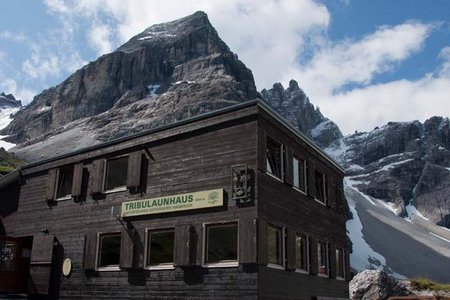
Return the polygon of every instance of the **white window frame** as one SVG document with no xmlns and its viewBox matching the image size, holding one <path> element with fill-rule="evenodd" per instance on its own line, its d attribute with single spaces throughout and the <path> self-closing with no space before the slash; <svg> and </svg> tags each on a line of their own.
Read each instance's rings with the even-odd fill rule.
<svg viewBox="0 0 450 300">
<path fill-rule="evenodd" d="M 99 266 L 100 260 L 100 240 L 101 236 L 114 235 L 118 235 L 122 238 L 121 234 L 123 233 L 119 232 L 98 232 L 97 235 L 96 251 L 95 256 L 96 254 L 95 263 L 95 270 L 98 271 L 119 271 L 121 270 L 120 265 L 120 252 L 121 244 L 119 247 L 119 264 L 117 265 L 106 266 L 104 267 Z"/>
<path fill-rule="evenodd" d="M 74 170 L 74 166 L 72 165 L 73 166 L 69 166 L 61 167 L 57 168 L 56 175 L 56 184 L 54 194 L 54 199 L 57 201 L 71 200 L 72 199 L 72 195 L 71 193 L 62 197 L 57 197 L 59 189 L 60 179 L 60 175 L 61 169 L 68 168 L 72 167 L 72 177 L 71 188 L 72 190 L 73 180 Z"/>
<path fill-rule="evenodd" d="M 304 190 L 303 190 L 298 187 L 296 187 L 294 181 L 294 177 L 293 179 L 293 183 L 292 185 L 295 190 L 300 192 L 305 195 L 307 195 L 308 189 L 308 184 L 307 175 L 308 177 L 307 171 L 308 173 L 307 166 L 307 160 L 300 157 L 294 153 L 292 160 L 293 167 L 295 164 L 295 160 L 297 160 L 299 163 L 300 161 L 299 160 L 303 160 L 303 178 Z M 293 168 L 293 173 L 294 171 L 294 167 Z"/>
<path fill-rule="evenodd" d="M 103 174 L 102 186 L 103 192 L 104 194 L 108 194 L 113 193 L 126 191 L 127 189 L 126 182 L 125 185 L 116 187 L 112 189 L 107 190 L 106 188 L 107 172 L 108 162 L 111 160 L 119 159 L 125 157 L 127 157 L 127 168 L 128 170 L 129 157 L 128 153 L 123 155 L 107 158 L 105 160 Z M 127 176 L 128 178 L 128 173 Z"/>
<path fill-rule="evenodd" d="M 340 249 L 342 252 L 342 270 L 343 276 L 339 276 L 337 273 L 337 268 L 336 271 L 336 279 L 343 280 L 345 280 L 346 274 L 345 266 L 346 266 L 345 249 L 342 247 L 336 247 L 335 256 L 336 254 L 336 262 L 337 260 L 337 254 Z"/>
<path fill-rule="evenodd" d="M 329 278 L 330 274 L 330 266 L 329 247 L 329 243 L 325 241 L 318 241 L 317 244 L 318 254 L 318 258 L 317 262 L 318 266 L 318 276 L 323 277 Z M 326 261 L 327 265 L 327 274 L 324 274 L 320 272 L 320 268 L 319 261 L 320 255 L 319 248 L 320 244 L 325 244 Z"/>
<path fill-rule="evenodd" d="M 151 243 L 150 234 L 153 232 L 168 232 L 172 231 L 174 234 L 174 245 L 175 245 L 175 228 L 173 227 L 166 227 L 164 228 L 146 228 L 145 231 L 145 237 L 144 258 L 144 268 L 150 270 L 167 270 L 174 269 L 174 263 L 175 262 L 156 265 L 149 265 L 148 262 L 149 256 L 148 252 L 150 247 L 150 241 Z M 174 246 L 173 251 L 173 261 L 175 258 L 175 246 Z"/>
<path fill-rule="evenodd" d="M 282 265 L 268 262 L 267 266 L 271 268 L 285 270 L 286 266 L 286 237 L 287 239 L 286 229 L 284 226 L 280 226 L 272 223 L 270 223 L 266 226 L 270 227 L 274 227 L 278 229 L 276 230 L 280 229 L 281 235 L 281 247 L 280 251 L 281 255 L 281 259 Z M 269 248 L 268 241 L 268 236 L 267 238 L 267 248 L 268 246 Z M 268 252 L 267 250 L 267 255 L 270 254 Z M 266 249 L 269 250 L 268 248 Z"/>
<path fill-rule="evenodd" d="M 304 234 L 296 231 L 295 238 L 297 238 L 297 236 L 305 237 L 306 238 L 305 242 L 305 246 L 306 264 L 306 269 L 302 269 L 296 267 L 298 266 L 295 264 L 295 271 L 301 273 L 305 274 L 309 274 L 310 272 L 310 239 L 309 235 Z M 297 243 L 295 243 L 295 248 L 297 245 Z"/>
<path fill-rule="evenodd" d="M 285 169 L 284 162 L 284 155 L 285 155 L 284 151 L 284 147 L 283 143 L 279 142 L 278 140 L 274 138 L 269 135 L 267 135 L 265 148 L 266 154 L 266 160 L 265 164 L 266 174 L 267 174 L 276 179 L 280 181 L 280 182 L 284 182 L 284 167 Z M 267 152 L 269 138 L 280 145 L 280 177 L 277 176 L 268 170 L 267 165 L 269 163 L 268 161 L 268 157 Z"/>
<path fill-rule="evenodd" d="M 202 225 L 202 240 L 203 238 L 202 247 L 202 267 L 209 268 L 237 267 L 239 266 L 239 254 L 240 250 L 239 239 L 240 232 L 239 231 L 239 220 L 226 220 L 228 221 L 210 222 L 204 222 Z M 236 225 L 237 235 L 237 256 L 236 261 L 226 261 L 214 263 L 206 263 L 207 241 L 208 243 L 207 234 L 207 226 L 219 226 L 230 225 L 232 224 Z"/>
</svg>

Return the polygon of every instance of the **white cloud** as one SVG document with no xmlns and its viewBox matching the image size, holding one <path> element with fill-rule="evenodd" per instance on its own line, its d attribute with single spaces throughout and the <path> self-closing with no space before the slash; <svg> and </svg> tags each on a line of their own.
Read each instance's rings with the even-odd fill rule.
<svg viewBox="0 0 450 300">
<path fill-rule="evenodd" d="M 97 23 L 93 25 L 91 29 L 88 33 L 88 39 L 90 43 L 95 49 L 98 55 L 102 55 L 110 52 L 114 49 L 110 40 L 110 37 L 112 33 L 110 27 L 104 24 L 101 24 Z"/>
<path fill-rule="evenodd" d="M 390 71 L 398 64 L 421 49 L 433 26 L 428 24 L 414 23 L 406 23 L 392 27 L 381 27 L 375 32 L 366 36 L 359 41 L 345 40 L 335 43 L 329 41 L 319 49 L 310 62 L 303 65 L 296 65 L 291 67 L 291 71 L 284 75 L 291 77 L 284 79 L 296 78 L 302 83 L 308 95 L 313 99 L 319 99 L 331 95 L 350 83 L 366 85 L 371 83 L 375 75 Z"/>
<path fill-rule="evenodd" d="M 444 61 L 439 72 L 440 76 L 450 77 L 450 47 L 445 47 L 440 51 L 439 58 L 440 58 Z"/>
<path fill-rule="evenodd" d="M 415 81 L 409 80 L 398 80 L 382 84 L 372 85 L 328 96 L 323 102 L 327 103 L 325 114 L 337 123 L 343 132 L 348 133 L 352 133 L 356 128 L 360 131 L 370 131 L 376 126 L 380 126 L 384 125 L 389 121 L 407 121 L 418 120 L 422 122 L 434 115 L 443 116 L 450 116 L 450 107 L 448 104 L 448 95 L 450 95 L 450 74 L 447 69 L 450 64 L 449 56 L 437 74 L 426 74 L 421 78 Z M 442 71 L 447 68 L 446 72 Z"/>
<path fill-rule="evenodd" d="M 0 73 L 0 92 L 4 92 L 7 94 L 13 94 L 16 99 L 21 100 L 22 100 L 22 104 L 27 103 L 29 103 L 33 98 L 33 97 L 36 93 L 28 88 L 18 87 L 18 85 L 16 81 L 10 78 L 5 77 L 4 75 Z"/>
</svg>

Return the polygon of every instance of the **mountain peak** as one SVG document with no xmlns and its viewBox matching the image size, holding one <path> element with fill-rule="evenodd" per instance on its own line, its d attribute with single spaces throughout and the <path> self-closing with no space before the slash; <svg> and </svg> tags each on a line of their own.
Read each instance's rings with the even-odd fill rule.
<svg viewBox="0 0 450 300">
<path fill-rule="evenodd" d="M 24 147 L 43 140 L 50 136 L 75 128 L 91 132 L 91 136 L 97 141 L 104 141 L 124 136 L 189 117 L 253 99 L 259 97 L 251 71 L 246 67 L 221 39 L 204 12 L 197 12 L 191 15 L 171 22 L 153 25 L 132 38 L 114 52 L 104 55 L 80 69 L 56 87 L 48 89 L 36 96 L 30 105 L 16 114 L 13 121 L 2 131 L 2 135 L 9 135 L 8 141 L 20 144 Z M 61 151 L 75 149 L 65 149 L 61 146 Z"/>
<path fill-rule="evenodd" d="M 16 99 L 12 94 L 6 94 L 3 92 L 1 93 L 0 94 L 0 108 L 5 107 L 9 107 L 13 108 L 22 107 L 21 101 Z"/>
<path fill-rule="evenodd" d="M 169 22 L 152 25 L 140 33 L 133 37 L 123 45 L 119 47 L 116 51 L 127 52 L 133 52 L 152 45 L 171 44 L 183 41 L 186 38 L 200 46 L 196 50 L 202 55 L 206 55 L 212 51 L 216 52 L 229 51 L 228 46 L 222 41 L 209 21 L 207 14 L 201 11 L 198 11 L 191 15 Z M 202 41 L 204 36 L 208 37 L 207 41 Z M 201 41 L 201 45 L 197 44 Z"/>
</svg>

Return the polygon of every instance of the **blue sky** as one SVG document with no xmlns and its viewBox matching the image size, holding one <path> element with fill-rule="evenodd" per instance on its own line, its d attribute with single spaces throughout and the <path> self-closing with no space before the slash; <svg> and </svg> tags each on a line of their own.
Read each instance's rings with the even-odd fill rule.
<svg viewBox="0 0 450 300">
<path fill-rule="evenodd" d="M 434 115 L 449 116 L 450 70 L 450 0 L 324 0 L 320 1 L 306 0 L 218 0 L 174 1 L 136 0 L 47 0 L 41 1 L 3 0 L 0 15 L 0 92 L 12 93 L 28 104 L 36 94 L 61 82 L 77 69 L 114 49 L 152 24 L 168 21 L 202 10 L 208 13 L 211 22 L 226 43 L 253 72 L 258 89 L 269 88 L 277 81 L 287 85 L 290 79 L 296 79 L 315 105 L 319 106 L 323 114 L 336 122 L 345 133 L 370 130 L 376 126 L 382 126 L 390 121 L 424 120 Z"/>
</svg>

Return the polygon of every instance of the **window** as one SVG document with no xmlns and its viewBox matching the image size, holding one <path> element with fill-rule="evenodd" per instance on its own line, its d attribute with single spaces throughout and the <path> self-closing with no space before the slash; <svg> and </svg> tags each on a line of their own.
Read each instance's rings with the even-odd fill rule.
<svg viewBox="0 0 450 300">
<path fill-rule="evenodd" d="M 98 241 L 98 253 L 97 268 L 111 268 L 118 269 L 119 267 L 120 257 L 121 233 L 112 233 L 110 234 L 100 234 Z"/>
<path fill-rule="evenodd" d="M 128 165 L 128 156 L 117 157 L 119 158 L 108 159 L 106 165 L 105 187 L 105 191 L 109 191 L 124 188 L 126 185 Z"/>
<path fill-rule="evenodd" d="M 219 264 L 224 265 L 229 264 L 233 266 L 237 264 L 238 258 L 238 230 L 237 223 L 231 223 L 229 224 L 221 224 L 207 225 L 205 228 L 205 264 Z"/>
<path fill-rule="evenodd" d="M 284 256 L 283 247 L 284 249 L 283 241 L 284 243 L 283 236 L 283 231 L 281 227 L 276 226 L 272 225 L 268 225 L 268 263 L 273 265 L 277 265 L 284 266 L 284 259 L 283 254 Z"/>
<path fill-rule="evenodd" d="M 295 249 L 295 265 L 296 269 L 306 271 L 309 269 L 308 256 L 309 251 L 308 250 L 309 245 L 308 242 L 308 237 L 304 235 L 298 234 L 296 234 Z"/>
<path fill-rule="evenodd" d="M 336 276 L 339 278 L 345 278 L 344 256 L 344 249 L 340 248 L 336 248 Z"/>
<path fill-rule="evenodd" d="M 3 240 L 0 240 L 0 272 L 13 272 L 15 269 L 17 249 L 17 245 L 15 242 Z"/>
<path fill-rule="evenodd" d="M 320 171 L 316 170 L 315 173 L 315 199 L 323 203 L 324 204 L 326 204 L 327 198 L 327 186 L 326 175 Z"/>
<path fill-rule="evenodd" d="M 148 241 L 147 248 L 146 265 L 151 268 L 156 268 L 173 267 L 174 253 L 174 229 L 165 229 L 167 230 L 148 231 Z"/>
<path fill-rule="evenodd" d="M 327 243 L 322 242 L 318 242 L 318 269 L 319 275 L 324 275 L 328 276 L 328 269 L 329 271 L 328 262 L 328 247 Z"/>
<path fill-rule="evenodd" d="M 294 157 L 293 160 L 293 181 L 294 187 L 295 187 L 306 193 L 307 189 L 306 178 L 307 180 L 307 175 L 306 170 L 307 172 L 306 165 L 306 161 L 300 158 Z"/>
<path fill-rule="evenodd" d="M 59 199 L 58 200 L 71 198 L 72 189 L 73 173 L 74 169 L 72 165 L 71 167 L 62 168 L 58 169 L 57 189 L 56 194 L 56 199 Z"/>
<path fill-rule="evenodd" d="M 283 155 L 282 148 L 282 144 L 279 143 L 272 139 L 273 138 L 268 137 L 267 140 L 267 148 L 266 146 L 267 158 L 266 167 L 268 172 L 277 177 L 282 180 L 283 169 L 282 168 Z"/>
</svg>

